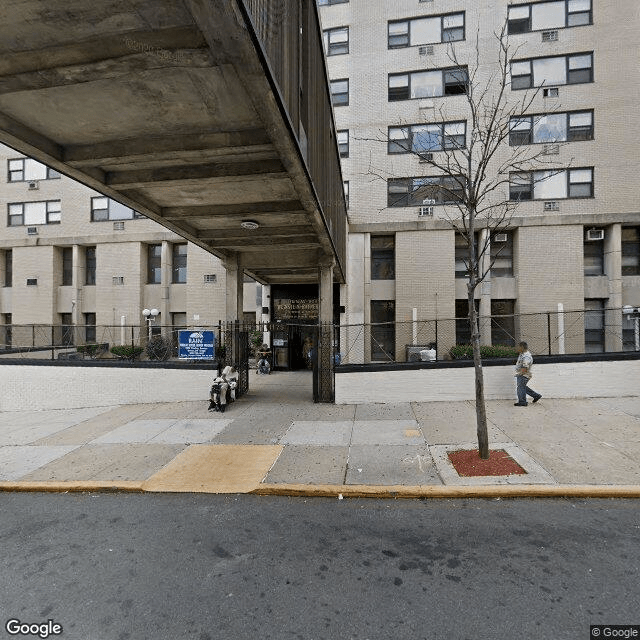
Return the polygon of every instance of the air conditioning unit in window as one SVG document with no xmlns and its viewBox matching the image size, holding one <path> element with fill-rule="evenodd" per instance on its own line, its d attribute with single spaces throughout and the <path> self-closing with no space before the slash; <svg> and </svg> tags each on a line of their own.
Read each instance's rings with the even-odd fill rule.
<svg viewBox="0 0 640 640">
<path fill-rule="evenodd" d="M 549 87 L 543 89 L 543 97 L 546 98 L 555 98 L 559 97 L 559 89 L 556 87 Z"/>
<path fill-rule="evenodd" d="M 509 236 L 505 233 L 498 233 L 493 236 L 493 241 L 496 242 L 507 242 Z"/>
<path fill-rule="evenodd" d="M 29 227 L 27 227 L 27 235 L 38 235 L 38 231 L 37 227 L 33 226 Z"/>
<path fill-rule="evenodd" d="M 125 228 L 125 223 L 122 221 L 117 221 L 113 223 L 113 228 L 114 230 L 123 231 Z"/>
<path fill-rule="evenodd" d="M 434 53 L 434 46 L 432 45 L 422 45 L 424 46 L 419 46 L 418 51 L 419 55 L 423 56 L 424 55 L 433 55 Z"/>
<path fill-rule="evenodd" d="M 434 207 L 432 206 L 421 206 L 418 210 L 418 216 L 421 217 L 432 217 L 434 213 Z"/>
<path fill-rule="evenodd" d="M 548 202 L 544 202 L 544 211 L 558 211 L 559 209 L 559 203 L 556 201 L 546 201 Z"/>
<path fill-rule="evenodd" d="M 546 144 L 543 148 L 543 154 L 546 155 L 558 155 L 560 150 L 560 148 L 559 144 Z"/>
<path fill-rule="evenodd" d="M 557 30 L 550 30 L 548 31 L 543 31 L 542 34 L 542 42 L 551 42 L 558 41 L 558 35 L 559 35 Z"/>
<path fill-rule="evenodd" d="M 604 229 L 589 229 L 586 233 L 586 241 L 599 241 L 604 239 Z"/>
<path fill-rule="evenodd" d="M 39 182 L 36 180 L 32 181 L 29 181 L 28 184 L 28 189 L 31 190 L 38 190 L 39 188 Z"/>
<path fill-rule="evenodd" d="M 433 153 L 422 153 L 424 154 L 420 154 L 419 164 L 420 163 L 427 163 L 433 160 Z"/>
</svg>

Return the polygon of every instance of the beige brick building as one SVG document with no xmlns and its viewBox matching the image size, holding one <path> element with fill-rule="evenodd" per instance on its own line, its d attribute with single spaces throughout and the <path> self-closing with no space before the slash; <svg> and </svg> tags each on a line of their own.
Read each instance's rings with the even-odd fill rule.
<svg viewBox="0 0 640 640">
<path fill-rule="evenodd" d="M 0 291 L 0 345 L 29 346 L 32 342 L 50 345 L 50 332 L 45 329 L 23 329 L 24 325 L 52 325 L 62 328 L 54 334 L 56 341 L 62 340 L 63 327 L 77 327 L 73 333 L 75 342 L 92 341 L 119 342 L 121 322 L 127 325 L 126 337 L 130 337 L 130 327 L 145 328 L 143 309 L 157 309 L 160 313 L 153 325 L 166 327 L 197 326 L 212 326 L 225 318 L 225 269 L 217 258 L 162 227 L 75 181 L 60 175 L 4 146 L 0 146 L 0 166 L 4 168 L 0 180 L 0 210 L 5 213 L 0 227 Z M 256 284 L 244 286 L 245 308 L 256 317 Z"/>
<path fill-rule="evenodd" d="M 439 321 L 439 353 L 469 338 L 464 322 L 445 322 L 466 315 L 466 281 L 450 219 L 459 215 L 456 208 L 437 199 L 411 200 L 411 185 L 434 170 L 406 149 L 436 154 L 457 136 L 468 145 L 470 108 L 460 85 L 460 68 L 469 75 L 476 66 L 478 87 L 499 70 L 496 35 L 508 20 L 509 66 L 508 105 L 539 88 L 521 123 L 516 123 L 497 160 L 505 163 L 520 146 L 538 144 L 548 154 L 545 164 L 554 170 L 543 180 L 533 171 L 523 194 L 513 176 L 496 199 L 521 199 L 505 232 L 492 240 L 493 248 L 504 246 L 490 278 L 477 290 L 484 344 L 502 344 L 527 339 L 537 352 L 546 352 L 548 333 L 553 337 L 552 351 L 585 352 L 633 349 L 633 324 L 621 311 L 623 305 L 640 306 L 640 211 L 638 193 L 638 154 L 630 123 L 640 99 L 637 52 L 640 48 L 640 10 L 635 0 L 547 0 L 540 2 L 497 0 L 319 0 L 349 207 L 348 282 L 342 296 L 346 310 L 341 348 L 352 362 L 405 358 L 405 345 L 435 340 L 435 318 Z M 588 314 L 553 315 L 551 328 L 546 316 L 517 315 L 557 312 L 560 304 L 565 312 L 588 309 Z M 374 338 L 358 324 L 395 321 L 396 326 L 373 328 Z M 564 348 L 558 326 L 565 320 Z M 487 322 L 488 315 L 508 316 Z"/>
</svg>

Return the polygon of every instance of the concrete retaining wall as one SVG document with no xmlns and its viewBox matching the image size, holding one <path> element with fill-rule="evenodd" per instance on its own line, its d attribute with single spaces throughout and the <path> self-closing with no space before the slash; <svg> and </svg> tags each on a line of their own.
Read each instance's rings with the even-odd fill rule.
<svg viewBox="0 0 640 640">
<path fill-rule="evenodd" d="M 207 400 L 210 386 L 216 373 L 210 369 L 175 369 L 153 368 L 46 366 L 14 365 L 0 365 L 0 411 L 62 409 L 159 402 Z"/>
<path fill-rule="evenodd" d="M 442 368 L 368 372 L 336 372 L 336 404 L 368 403 L 373 402 L 411 402 L 471 400 L 475 398 L 474 367 L 459 368 Z M 625 360 L 621 361 L 608 361 L 534 364 L 534 376 L 530 386 L 547 398 L 610 397 L 636 395 L 640 394 L 640 360 Z M 516 399 L 515 390 L 514 368 L 512 364 L 506 366 L 484 367 L 485 399 Z"/>
</svg>

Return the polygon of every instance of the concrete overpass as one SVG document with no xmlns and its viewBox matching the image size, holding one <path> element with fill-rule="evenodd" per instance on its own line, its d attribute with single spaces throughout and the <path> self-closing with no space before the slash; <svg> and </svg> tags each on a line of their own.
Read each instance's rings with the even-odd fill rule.
<svg viewBox="0 0 640 640">
<path fill-rule="evenodd" d="M 131 207 L 226 261 L 229 298 L 239 301 L 243 271 L 264 283 L 321 283 L 321 319 L 330 320 L 331 283 L 345 281 L 346 215 L 340 166 L 315 0 L 25 0 L 0 4 L 0 141 Z M 227 309 L 227 319 L 240 318 L 237 305 Z"/>
</svg>

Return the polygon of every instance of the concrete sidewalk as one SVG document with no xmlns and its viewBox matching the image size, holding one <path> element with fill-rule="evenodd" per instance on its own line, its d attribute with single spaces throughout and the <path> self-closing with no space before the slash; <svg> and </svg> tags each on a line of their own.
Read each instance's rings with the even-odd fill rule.
<svg viewBox="0 0 640 640">
<path fill-rule="evenodd" d="M 547 399 L 523 409 L 506 400 L 487 402 L 490 447 L 504 449 L 527 471 L 526 475 L 471 478 L 459 477 L 447 457 L 448 450 L 477 448 L 474 405 L 470 402 L 446 402 L 358 405 L 325 405 L 312 403 L 310 373 L 275 373 L 269 376 L 251 376 L 249 393 L 230 406 L 224 414 L 207 411 L 207 401 L 94 407 L 83 409 L 0 413 L 0 490 L 111 490 L 228 493 L 274 493 L 300 495 L 490 496 L 531 495 L 640 495 L 640 397 L 568 400 Z"/>
</svg>

